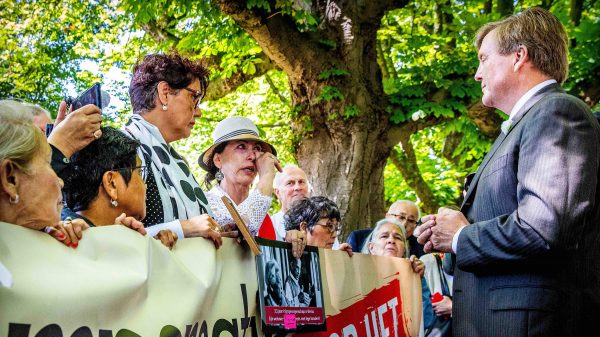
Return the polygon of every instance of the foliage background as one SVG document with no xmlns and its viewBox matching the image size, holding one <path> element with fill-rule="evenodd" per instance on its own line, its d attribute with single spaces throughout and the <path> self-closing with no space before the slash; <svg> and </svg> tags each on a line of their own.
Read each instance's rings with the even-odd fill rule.
<svg viewBox="0 0 600 337">
<path fill-rule="evenodd" d="M 249 117 L 258 125 L 264 137 L 275 145 L 283 163 L 295 162 L 298 142 L 312 133 L 311 120 L 301 118 L 292 102 L 288 78 L 285 73 L 272 65 L 254 39 L 232 19 L 222 13 L 214 1 L 106 0 L 83 2 L 72 0 L 53 1 L 11 0 L 0 3 L 0 98 L 14 97 L 40 104 L 54 114 L 66 91 L 79 92 L 98 80 L 121 105 L 106 111 L 106 123 L 121 126 L 130 112 L 127 96 L 128 77 L 116 77 L 107 75 L 115 71 L 129 74 L 137 59 L 150 52 L 177 51 L 189 57 L 205 59 L 212 71 L 211 91 L 202 107 L 203 115 L 190 137 L 174 145 L 187 159 L 198 178 L 204 175 L 195 160 L 211 141 L 211 132 L 217 122 L 228 116 L 240 115 Z M 410 135 L 410 142 L 398 145 L 388 160 L 384 171 L 385 199 L 388 204 L 399 199 L 417 200 L 422 206 L 426 200 L 406 181 L 411 181 L 401 169 L 410 158 L 403 156 L 408 145 L 413 147 L 417 172 L 432 194 L 430 205 L 460 204 L 463 177 L 475 169 L 491 144 L 494 135 L 483 131 L 469 113 L 481 96 L 480 85 L 472 79 L 478 63 L 472 41 L 477 28 L 484 23 L 530 6 L 538 5 L 551 9 L 565 25 L 571 38 L 570 77 L 564 88 L 597 109 L 600 86 L 598 81 L 600 49 L 600 7 L 598 1 L 587 0 L 579 1 L 441 1 L 419 0 L 389 11 L 382 18 L 377 36 L 378 62 L 382 71 L 384 90 L 391 104 L 386 108 L 391 121 L 398 125 L 423 122 L 429 118 L 437 118 L 441 122 L 417 129 Z M 247 8 L 293 17 L 300 32 L 311 34 L 322 23 L 311 13 L 311 1 L 272 1 L 248 0 Z M 320 94 L 325 101 L 346 99 L 332 86 Z M 351 106 L 342 113 L 328 118 L 350 119 L 362 112 Z M 324 79 L 347 76 L 342 68 L 319 75 Z M 293 123 L 303 125 L 302 133 L 292 131 Z M 323 39 L 322 45 L 335 47 L 335 41 Z M 497 114 L 493 124 L 497 127 L 504 115 Z"/>
</svg>

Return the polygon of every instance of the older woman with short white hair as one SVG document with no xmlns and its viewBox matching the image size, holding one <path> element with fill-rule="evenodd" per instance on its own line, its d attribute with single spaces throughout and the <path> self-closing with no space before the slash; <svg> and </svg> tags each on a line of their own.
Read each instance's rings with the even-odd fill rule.
<svg viewBox="0 0 600 337">
<path fill-rule="evenodd" d="M 398 220 L 385 218 L 377 222 L 373 231 L 368 247 L 369 253 L 373 255 L 403 258 L 408 254 L 408 247 L 406 239 L 406 232 L 403 226 Z M 434 318 L 431 300 L 431 293 L 424 278 L 425 264 L 414 255 L 411 255 L 409 258 L 414 272 L 420 275 L 422 288 L 423 312 L 423 326 L 424 330 L 428 329 L 433 323 Z"/>
<path fill-rule="evenodd" d="M 60 221 L 60 214 L 62 207 L 62 197 L 61 190 L 64 183 L 56 174 L 50 165 L 51 150 L 44 135 L 33 123 L 33 117 L 24 105 L 14 101 L 6 100 L 0 102 L 0 224 L 8 224 L 21 226 L 34 230 L 45 230 L 56 238 L 71 247 L 76 248 L 78 241 L 81 237 L 81 231 L 88 226 L 82 221 Z"/>
</svg>

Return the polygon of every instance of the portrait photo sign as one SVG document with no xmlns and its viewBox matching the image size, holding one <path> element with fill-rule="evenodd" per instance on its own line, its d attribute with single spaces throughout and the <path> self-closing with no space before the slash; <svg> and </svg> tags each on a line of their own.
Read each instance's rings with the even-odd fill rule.
<svg viewBox="0 0 600 337">
<path fill-rule="evenodd" d="M 255 257 L 256 261 L 258 288 L 262 326 L 264 331 L 273 333 L 286 332 L 326 331 L 326 324 L 322 283 L 318 249 L 316 247 L 306 246 L 301 258 L 297 259 L 292 255 L 291 244 L 279 241 L 275 241 L 257 238 L 257 242 L 260 247 L 262 254 Z"/>
</svg>

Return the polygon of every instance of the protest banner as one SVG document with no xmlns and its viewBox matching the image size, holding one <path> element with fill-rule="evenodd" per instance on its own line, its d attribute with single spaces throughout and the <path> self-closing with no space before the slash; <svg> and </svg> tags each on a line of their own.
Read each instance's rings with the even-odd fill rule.
<svg viewBox="0 0 600 337">
<path fill-rule="evenodd" d="M 0 286 L 0 336 L 16 337 L 75 336 L 123 337 L 134 336 L 262 336 L 257 299 L 257 278 L 254 257 L 250 251 L 230 239 L 225 239 L 222 247 L 216 251 L 211 241 L 200 238 L 180 240 L 172 252 L 153 239 L 121 226 L 112 226 L 87 229 L 77 249 L 66 247 L 45 233 L 0 222 L 0 262 L 4 268 L 3 280 L 11 279 L 7 286 Z M 319 250 L 328 331 L 309 334 L 332 337 L 417 336 L 421 313 L 421 292 L 419 280 L 406 260 L 356 254 L 351 258 L 344 252 Z"/>
</svg>

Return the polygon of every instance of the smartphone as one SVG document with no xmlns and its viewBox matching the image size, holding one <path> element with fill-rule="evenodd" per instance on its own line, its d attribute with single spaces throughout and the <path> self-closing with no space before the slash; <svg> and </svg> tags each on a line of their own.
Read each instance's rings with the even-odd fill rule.
<svg viewBox="0 0 600 337">
<path fill-rule="evenodd" d="M 50 135 L 53 129 L 54 124 L 52 123 L 47 123 L 45 129 L 45 133 L 47 139 Z"/>
<path fill-rule="evenodd" d="M 72 111 L 76 110 L 84 106 L 89 104 L 93 104 L 97 106 L 97 107 L 101 109 L 103 108 L 102 104 L 101 83 L 96 83 L 88 89 L 82 93 L 76 98 L 71 100 L 70 104 L 72 108 Z"/>
</svg>

